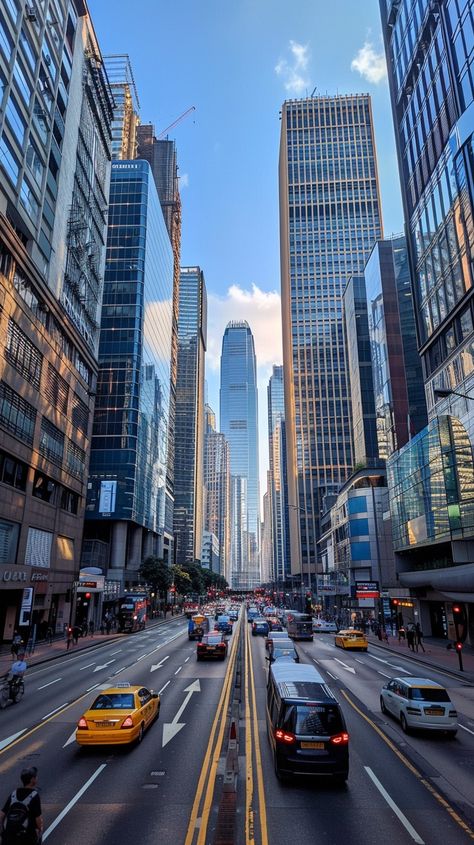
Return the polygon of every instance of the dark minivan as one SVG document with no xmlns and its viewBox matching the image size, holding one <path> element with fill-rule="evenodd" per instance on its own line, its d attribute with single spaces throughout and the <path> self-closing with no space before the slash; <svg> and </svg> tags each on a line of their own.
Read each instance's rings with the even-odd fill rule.
<svg viewBox="0 0 474 845">
<path fill-rule="evenodd" d="M 280 778 L 290 775 L 330 776 L 339 782 L 347 781 L 349 769 L 349 737 L 343 715 L 338 702 L 315 667 L 305 664 L 288 663 L 280 664 L 276 663 L 270 667 L 267 689 L 267 705 L 266 709 L 268 737 L 273 753 L 275 773 Z"/>
</svg>

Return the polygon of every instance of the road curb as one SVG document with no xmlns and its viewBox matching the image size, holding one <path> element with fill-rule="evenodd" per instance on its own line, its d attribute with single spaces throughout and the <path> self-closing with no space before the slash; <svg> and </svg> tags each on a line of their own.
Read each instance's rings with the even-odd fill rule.
<svg viewBox="0 0 474 845">
<path fill-rule="evenodd" d="M 464 680 L 470 683 L 474 683 L 474 673 L 469 671 L 462 672 L 458 670 L 447 667 L 439 663 L 418 657 L 418 655 L 412 653 L 404 654 L 399 650 L 391 647 L 377 640 L 375 641 L 369 638 L 369 645 L 372 644 L 377 646 L 393 655 L 398 655 L 406 659 L 407 657 L 417 663 L 446 673 L 456 678 Z"/>
</svg>

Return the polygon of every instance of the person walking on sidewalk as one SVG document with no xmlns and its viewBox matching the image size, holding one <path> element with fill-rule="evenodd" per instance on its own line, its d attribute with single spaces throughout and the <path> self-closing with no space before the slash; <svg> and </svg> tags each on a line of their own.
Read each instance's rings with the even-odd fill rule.
<svg viewBox="0 0 474 845">
<path fill-rule="evenodd" d="M 406 635 L 408 647 L 413 651 L 415 650 L 415 632 L 414 627 L 410 625 L 407 630 Z"/>
<path fill-rule="evenodd" d="M 415 626 L 415 642 L 418 652 L 418 650 L 419 645 L 424 653 L 425 651 L 423 643 L 423 635 L 420 624 L 418 621 Z"/>
</svg>

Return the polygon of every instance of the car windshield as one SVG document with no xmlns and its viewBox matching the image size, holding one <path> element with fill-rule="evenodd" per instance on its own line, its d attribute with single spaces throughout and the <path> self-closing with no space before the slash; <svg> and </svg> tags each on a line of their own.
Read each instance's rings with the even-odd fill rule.
<svg viewBox="0 0 474 845">
<path fill-rule="evenodd" d="M 272 652 L 275 658 L 276 659 L 282 656 L 290 656 L 294 657 L 295 655 L 295 650 L 290 648 L 280 648 L 274 647 Z"/>
<path fill-rule="evenodd" d="M 450 702 L 450 697 L 445 689 L 431 688 L 411 688 L 409 692 L 409 699 L 428 702 Z"/>
<path fill-rule="evenodd" d="M 115 709 L 123 709 L 132 710 L 135 708 L 134 697 L 133 693 L 112 693 L 110 694 L 103 694 L 98 697 L 90 708 L 92 710 Z"/>
<path fill-rule="evenodd" d="M 219 636 L 208 636 L 204 641 L 208 644 L 214 645 L 219 643 L 222 642 L 222 638 Z"/>
<path fill-rule="evenodd" d="M 285 720 L 284 728 L 298 735 L 309 735 L 324 736 L 336 734 L 344 730 L 343 724 L 339 710 L 337 706 L 330 704 L 310 704 L 306 705 L 295 705 L 290 707 Z"/>
</svg>

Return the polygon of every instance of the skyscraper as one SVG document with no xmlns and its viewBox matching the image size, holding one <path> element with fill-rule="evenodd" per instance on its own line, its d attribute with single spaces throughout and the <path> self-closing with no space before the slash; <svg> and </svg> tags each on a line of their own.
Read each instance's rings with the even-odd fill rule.
<svg viewBox="0 0 474 845">
<path fill-rule="evenodd" d="M 112 125 L 112 160 L 129 160 L 137 157 L 137 128 L 139 124 L 139 101 L 130 60 L 128 54 L 111 54 L 103 57 L 114 101 L 114 113 Z"/>
<path fill-rule="evenodd" d="M 0 301 L 0 558 L 0 639 L 11 640 L 15 626 L 25 635 L 29 625 L 42 623 L 61 630 L 71 611 L 70 595 L 79 567 L 97 361 L 98 325 L 102 296 L 106 225 L 109 191 L 112 100 L 100 50 L 86 3 L 58 0 L 52 4 L 0 3 Z"/>
<path fill-rule="evenodd" d="M 231 584 L 236 589 L 251 589 L 260 583 L 259 563 L 259 533 L 260 527 L 258 437 L 258 404 L 256 378 L 256 362 L 253 336 L 247 321 L 234 321 L 227 324 L 222 342 L 220 396 L 220 427 L 229 444 L 231 475 L 231 512 L 232 516 L 231 539 Z"/>
<path fill-rule="evenodd" d="M 229 581 L 230 536 L 231 517 L 230 508 L 230 466 L 229 447 L 224 434 L 217 432 L 215 428 L 215 414 L 207 404 L 205 410 L 204 463 L 204 530 L 218 538 L 219 544 L 219 573 Z"/>
<path fill-rule="evenodd" d="M 151 554 L 168 560 L 170 556 L 170 536 L 167 531 L 165 502 L 166 484 L 172 318 L 173 260 L 172 251 L 149 163 L 142 161 L 115 161 L 112 166 L 112 172 L 106 268 L 99 351 L 100 366 L 94 420 L 83 553 L 91 557 L 91 548 L 105 546 L 110 578 L 120 582 L 123 588 L 139 582 L 138 571 L 141 561 Z"/>
<path fill-rule="evenodd" d="M 176 560 L 178 564 L 191 563 L 201 558 L 203 519 L 203 468 L 204 446 L 204 392 L 205 354 L 207 338 L 207 297 L 203 271 L 198 267 L 183 267 L 181 271 L 179 292 L 178 345 L 176 396 L 175 449 L 174 492 L 175 497 L 174 516 L 174 531 L 176 547 Z"/>
<path fill-rule="evenodd" d="M 285 412 L 287 443 L 292 572 L 309 578 L 315 568 L 321 506 L 324 495 L 336 491 L 349 474 L 353 465 L 350 411 L 350 399 L 343 329 L 342 293 L 350 275 L 362 272 L 373 243 L 381 237 L 382 229 L 371 106 L 369 95 L 343 95 L 333 97 L 325 96 L 286 101 L 282 108 L 279 178 L 280 196 L 280 232 Z"/>
<path fill-rule="evenodd" d="M 284 435 L 285 410 L 284 405 L 284 387 L 283 366 L 274 366 L 267 388 L 268 406 L 269 475 L 268 480 L 268 511 L 270 523 L 267 527 L 265 515 L 264 520 L 266 525 L 267 539 L 271 537 L 271 559 L 270 576 L 276 582 L 283 582 L 290 573 L 290 562 L 287 555 L 288 547 L 287 541 L 289 530 L 288 508 L 286 499 L 287 481 L 286 453 Z"/>
</svg>

